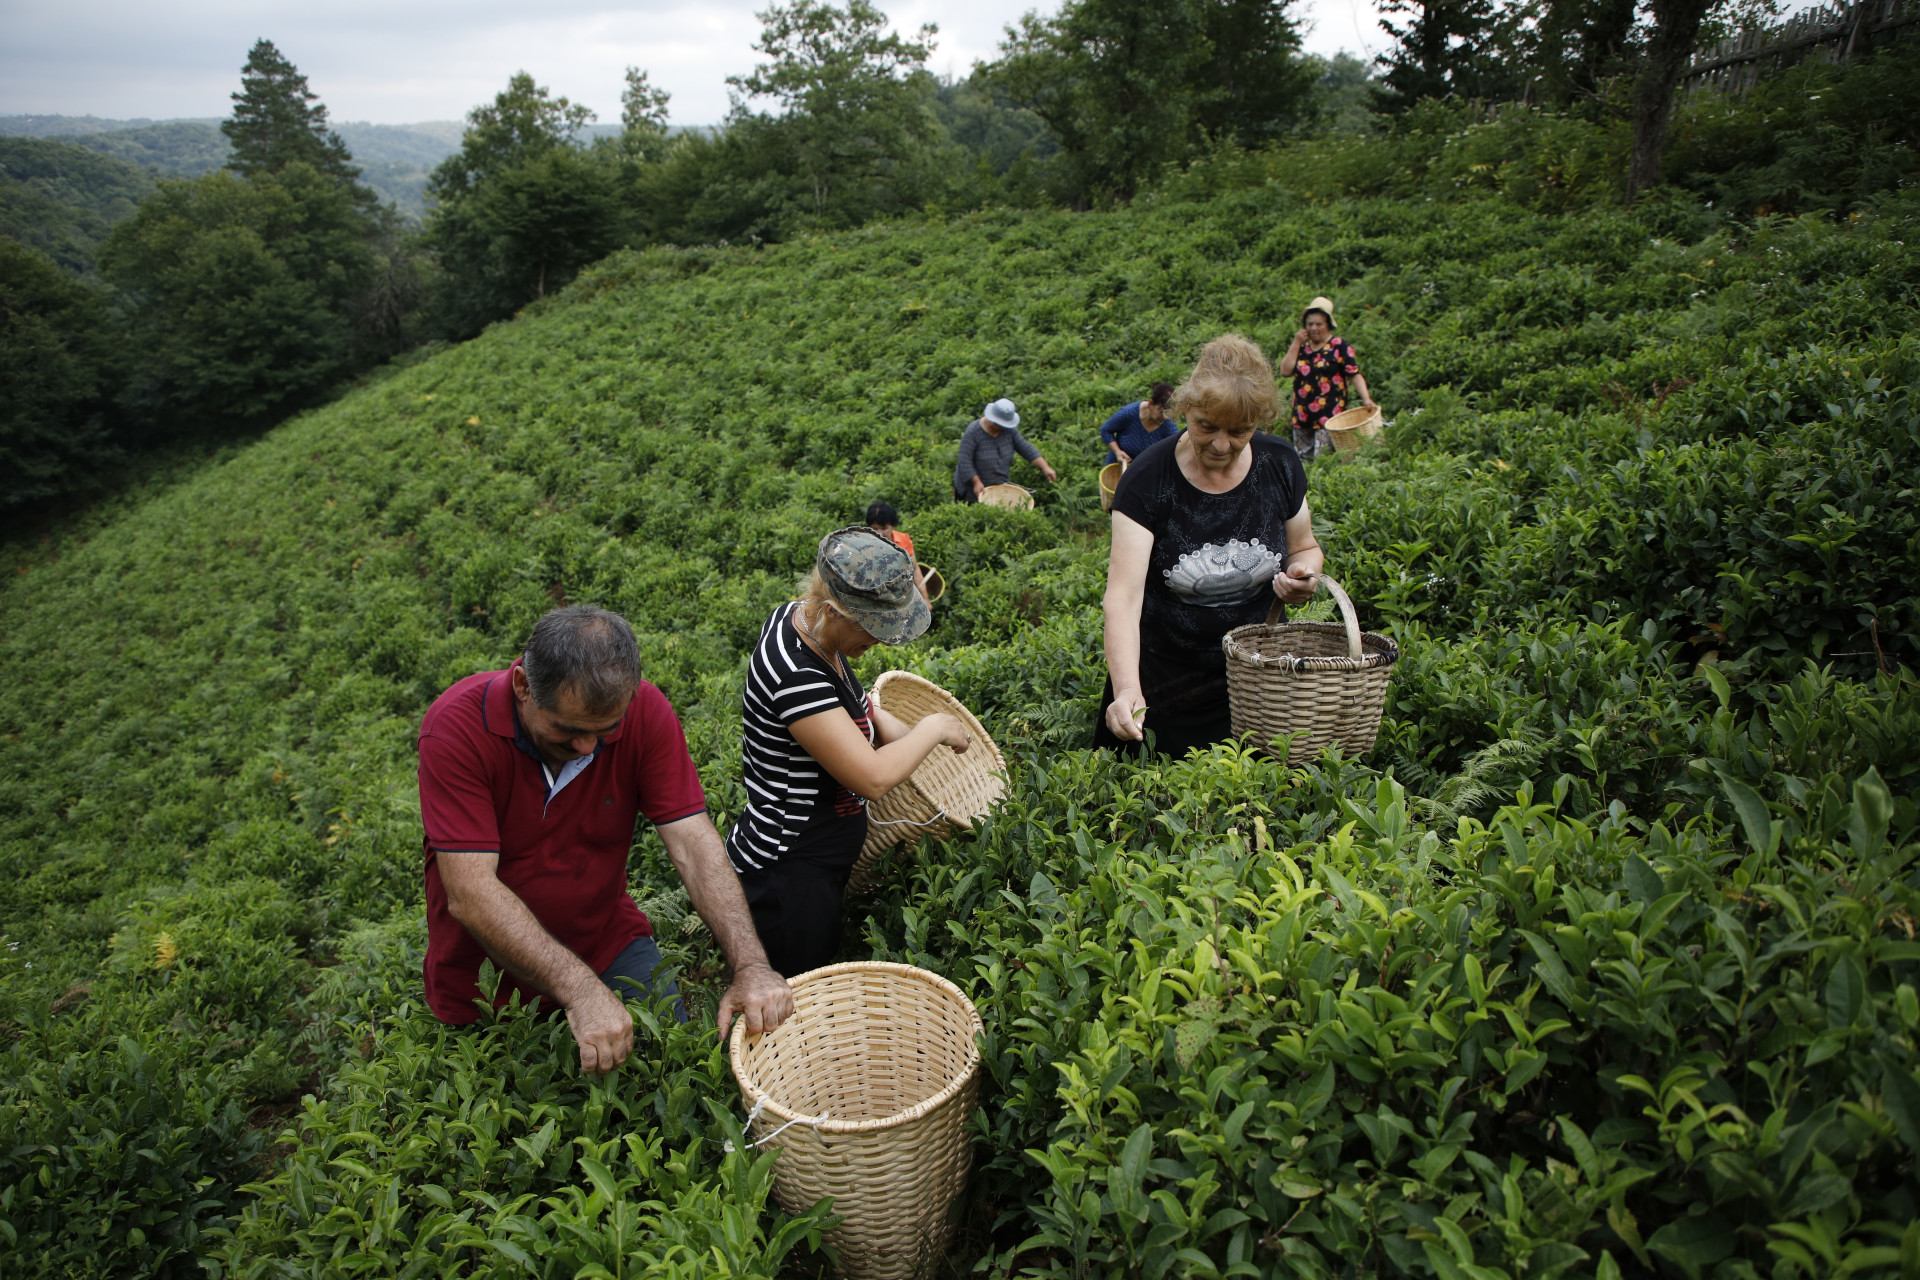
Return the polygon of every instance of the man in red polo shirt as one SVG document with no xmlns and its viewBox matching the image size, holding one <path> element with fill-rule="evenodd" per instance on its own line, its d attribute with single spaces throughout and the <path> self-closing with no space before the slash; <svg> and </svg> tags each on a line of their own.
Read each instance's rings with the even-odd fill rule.
<svg viewBox="0 0 1920 1280">
<path fill-rule="evenodd" d="M 794 1012 L 791 991 L 767 963 L 739 884 L 704 805 L 706 800 L 676 716 L 662 692 L 641 678 L 637 645 L 625 620 L 589 605 L 553 610 L 537 623 L 524 655 L 507 670 L 470 675 L 440 696 L 423 719 L 418 745 L 429 935 L 424 982 L 429 1006 L 446 1023 L 476 1021 L 479 965 L 489 958 L 504 975 L 495 1004 L 505 1004 L 515 989 L 565 1011 L 586 1073 L 605 1074 L 631 1055 L 633 1032 L 622 991 L 648 992 L 659 955 L 648 920 L 627 892 L 627 858 L 639 814 L 654 822 L 699 914 L 717 938 L 735 975 L 717 1013 L 722 1034 L 738 1012 L 753 1034 L 772 1030 Z"/>
</svg>

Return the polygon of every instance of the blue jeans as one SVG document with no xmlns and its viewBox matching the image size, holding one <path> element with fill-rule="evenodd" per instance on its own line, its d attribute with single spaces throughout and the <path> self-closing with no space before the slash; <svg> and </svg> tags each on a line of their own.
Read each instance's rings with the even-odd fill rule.
<svg viewBox="0 0 1920 1280">
<path fill-rule="evenodd" d="M 666 978 L 661 992 L 655 994 L 651 975 L 662 959 L 659 948 L 651 936 L 634 939 L 599 976 L 608 987 L 624 999 L 647 999 L 657 994 L 673 997 L 676 1020 L 684 1025 L 688 1020 L 688 1014 L 672 979 Z"/>
</svg>

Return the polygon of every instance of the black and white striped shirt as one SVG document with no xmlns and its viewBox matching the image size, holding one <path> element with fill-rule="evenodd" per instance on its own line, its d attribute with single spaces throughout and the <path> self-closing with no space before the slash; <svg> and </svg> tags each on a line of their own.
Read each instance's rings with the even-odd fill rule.
<svg viewBox="0 0 1920 1280">
<path fill-rule="evenodd" d="M 862 816 L 866 801 L 831 777 L 795 740 L 790 728 L 796 721 L 839 707 L 845 710 L 871 742 L 877 742 L 866 693 L 850 671 L 843 677 L 805 644 L 795 627 L 799 604 L 793 601 L 774 610 L 750 658 L 743 698 L 743 775 L 749 803 L 729 833 L 726 848 L 737 871 L 766 867 L 786 853 L 802 830 L 815 823 Z"/>
</svg>

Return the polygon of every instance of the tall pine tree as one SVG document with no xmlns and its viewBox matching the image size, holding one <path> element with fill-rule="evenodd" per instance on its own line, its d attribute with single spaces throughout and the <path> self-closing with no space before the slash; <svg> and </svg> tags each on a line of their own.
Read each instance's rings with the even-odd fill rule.
<svg viewBox="0 0 1920 1280">
<path fill-rule="evenodd" d="M 1211 49 L 1205 64 L 1198 73 L 1204 86 L 1196 102 L 1196 123 L 1214 138 L 1252 145 L 1283 136 L 1302 121 L 1313 94 L 1315 71 L 1301 58 L 1299 26 L 1286 11 L 1293 0 L 1215 0 L 1198 8 L 1200 23 Z"/>
<path fill-rule="evenodd" d="M 1516 31 L 1525 16 L 1516 5 L 1497 5 L 1494 0 L 1383 0 L 1381 26 L 1396 43 L 1377 60 L 1383 71 L 1375 95 L 1379 109 L 1395 113 L 1406 110 L 1422 99 L 1478 98 L 1496 100 L 1518 96 L 1524 73 L 1513 53 Z"/>
<path fill-rule="evenodd" d="M 243 68 L 241 90 L 232 94 L 234 113 L 221 127 L 233 146 L 227 167 L 244 177 L 279 174 L 289 163 L 302 162 L 344 184 L 356 185 L 360 174 L 345 143 L 329 128 L 327 110 L 308 86 L 307 78 L 265 37 L 255 43 Z"/>
</svg>

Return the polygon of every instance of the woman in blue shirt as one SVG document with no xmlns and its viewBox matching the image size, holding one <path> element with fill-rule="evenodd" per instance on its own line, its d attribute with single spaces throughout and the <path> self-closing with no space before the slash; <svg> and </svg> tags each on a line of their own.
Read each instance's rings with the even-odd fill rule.
<svg viewBox="0 0 1920 1280">
<path fill-rule="evenodd" d="M 1170 421 L 1167 408 L 1174 390 L 1170 384 L 1157 382 L 1152 385 L 1150 399 L 1127 405 L 1112 415 L 1101 427 L 1101 440 L 1109 446 L 1106 462 L 1119 461 L 1129 463 L 1153 444 L 1178 435 L 1180 430 Z"/>
</svg>

